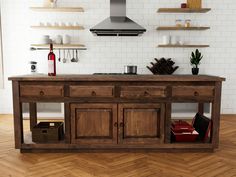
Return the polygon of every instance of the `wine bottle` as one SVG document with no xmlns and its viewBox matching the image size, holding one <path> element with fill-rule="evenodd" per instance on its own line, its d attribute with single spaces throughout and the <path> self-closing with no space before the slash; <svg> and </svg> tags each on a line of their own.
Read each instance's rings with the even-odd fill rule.
<svg viewBox="0 0 236 177">
<path fill-rule="evenodd" d="M 50 51 L 48 55 L 48 76 L 56 76 L 56 57 L 54 53 L 53 52 L 53 44 L 50 44 Z"/>
</svg>

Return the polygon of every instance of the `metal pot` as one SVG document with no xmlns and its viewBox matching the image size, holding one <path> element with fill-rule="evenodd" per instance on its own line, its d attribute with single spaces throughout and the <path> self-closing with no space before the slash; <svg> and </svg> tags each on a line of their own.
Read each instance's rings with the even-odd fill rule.
<svg viewBox="0 0 236 177">
<path fill-rule="evenodd" d="M 137 74 L 137 66 L 131 65 L 126 65 L 128 66 L 124 66 L 124 74 Z"/>
</svg>

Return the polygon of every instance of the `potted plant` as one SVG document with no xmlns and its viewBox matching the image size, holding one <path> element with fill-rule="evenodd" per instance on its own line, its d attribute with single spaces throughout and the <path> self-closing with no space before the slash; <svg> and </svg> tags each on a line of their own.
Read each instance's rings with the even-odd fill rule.
<svg viewBox="0 0 236 177">
<path fill-rule="evenodd" d="M 194 75 L 198 75 L 199 71 L 198 65 L 200 65 L 200 62 L 203 57 L 203 55 L 199 51 L 197 48 L 194 54 L 194 52 L 191 53 L 190 61 L 191 65 L 195 66 L 192 68 L 192 74 Z"/>
</svg>

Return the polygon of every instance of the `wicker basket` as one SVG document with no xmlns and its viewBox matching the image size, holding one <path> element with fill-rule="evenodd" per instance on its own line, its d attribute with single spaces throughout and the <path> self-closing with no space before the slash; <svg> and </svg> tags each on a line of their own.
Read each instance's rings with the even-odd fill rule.
<svg viewBox="0 0 236 177">
<path fill-rule="evenodd" d="M 202 0 L 187 0 L 187 7 L 190 8 L 194 9 L 198 9 L 202 8 Z"/>
</svg>

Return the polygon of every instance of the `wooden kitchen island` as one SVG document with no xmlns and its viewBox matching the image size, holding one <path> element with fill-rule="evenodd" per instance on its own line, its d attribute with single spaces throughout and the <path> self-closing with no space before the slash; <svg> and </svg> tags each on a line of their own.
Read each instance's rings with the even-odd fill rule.
<svg viewBox="0 0 236 177">
<path fill-rule="evenodd" d="M 196 76 L 188 75 L 80 75 L 59 75 L 55 77 L 50 77 L 46 75 L 27 75 L 8 78 L 12 81 L 13 91 L 14 123 L 15 141 L 15 148 L 21 150 L 21 152 L 57 152 L 114 151 L 112 152 L 121 151 L 178 151 L 182 152 L 195 151 L 201 152 L 212 151 L 218 147 L 219 143 L 220 108 L 222 83 L 225 79 L 220 77 L 203 75 Z M 171 141 L 171 110 L 172 103 L 198 103 L 198 108 L 197 112 L 204 115 L 204 103 L 211 103 L 211 116 L 212 126 L 208 142 L 179 143 Z M 24 136 L 23 124 L 22 103 L 29 103 L 30 123 L 31 130 L 37 123 L 37 102 L 64 103 L 64 122 L 65 134 L 63 140 L 53 143 L 27 143 L 25 139 L 31 136 Z"/>
</svg>

